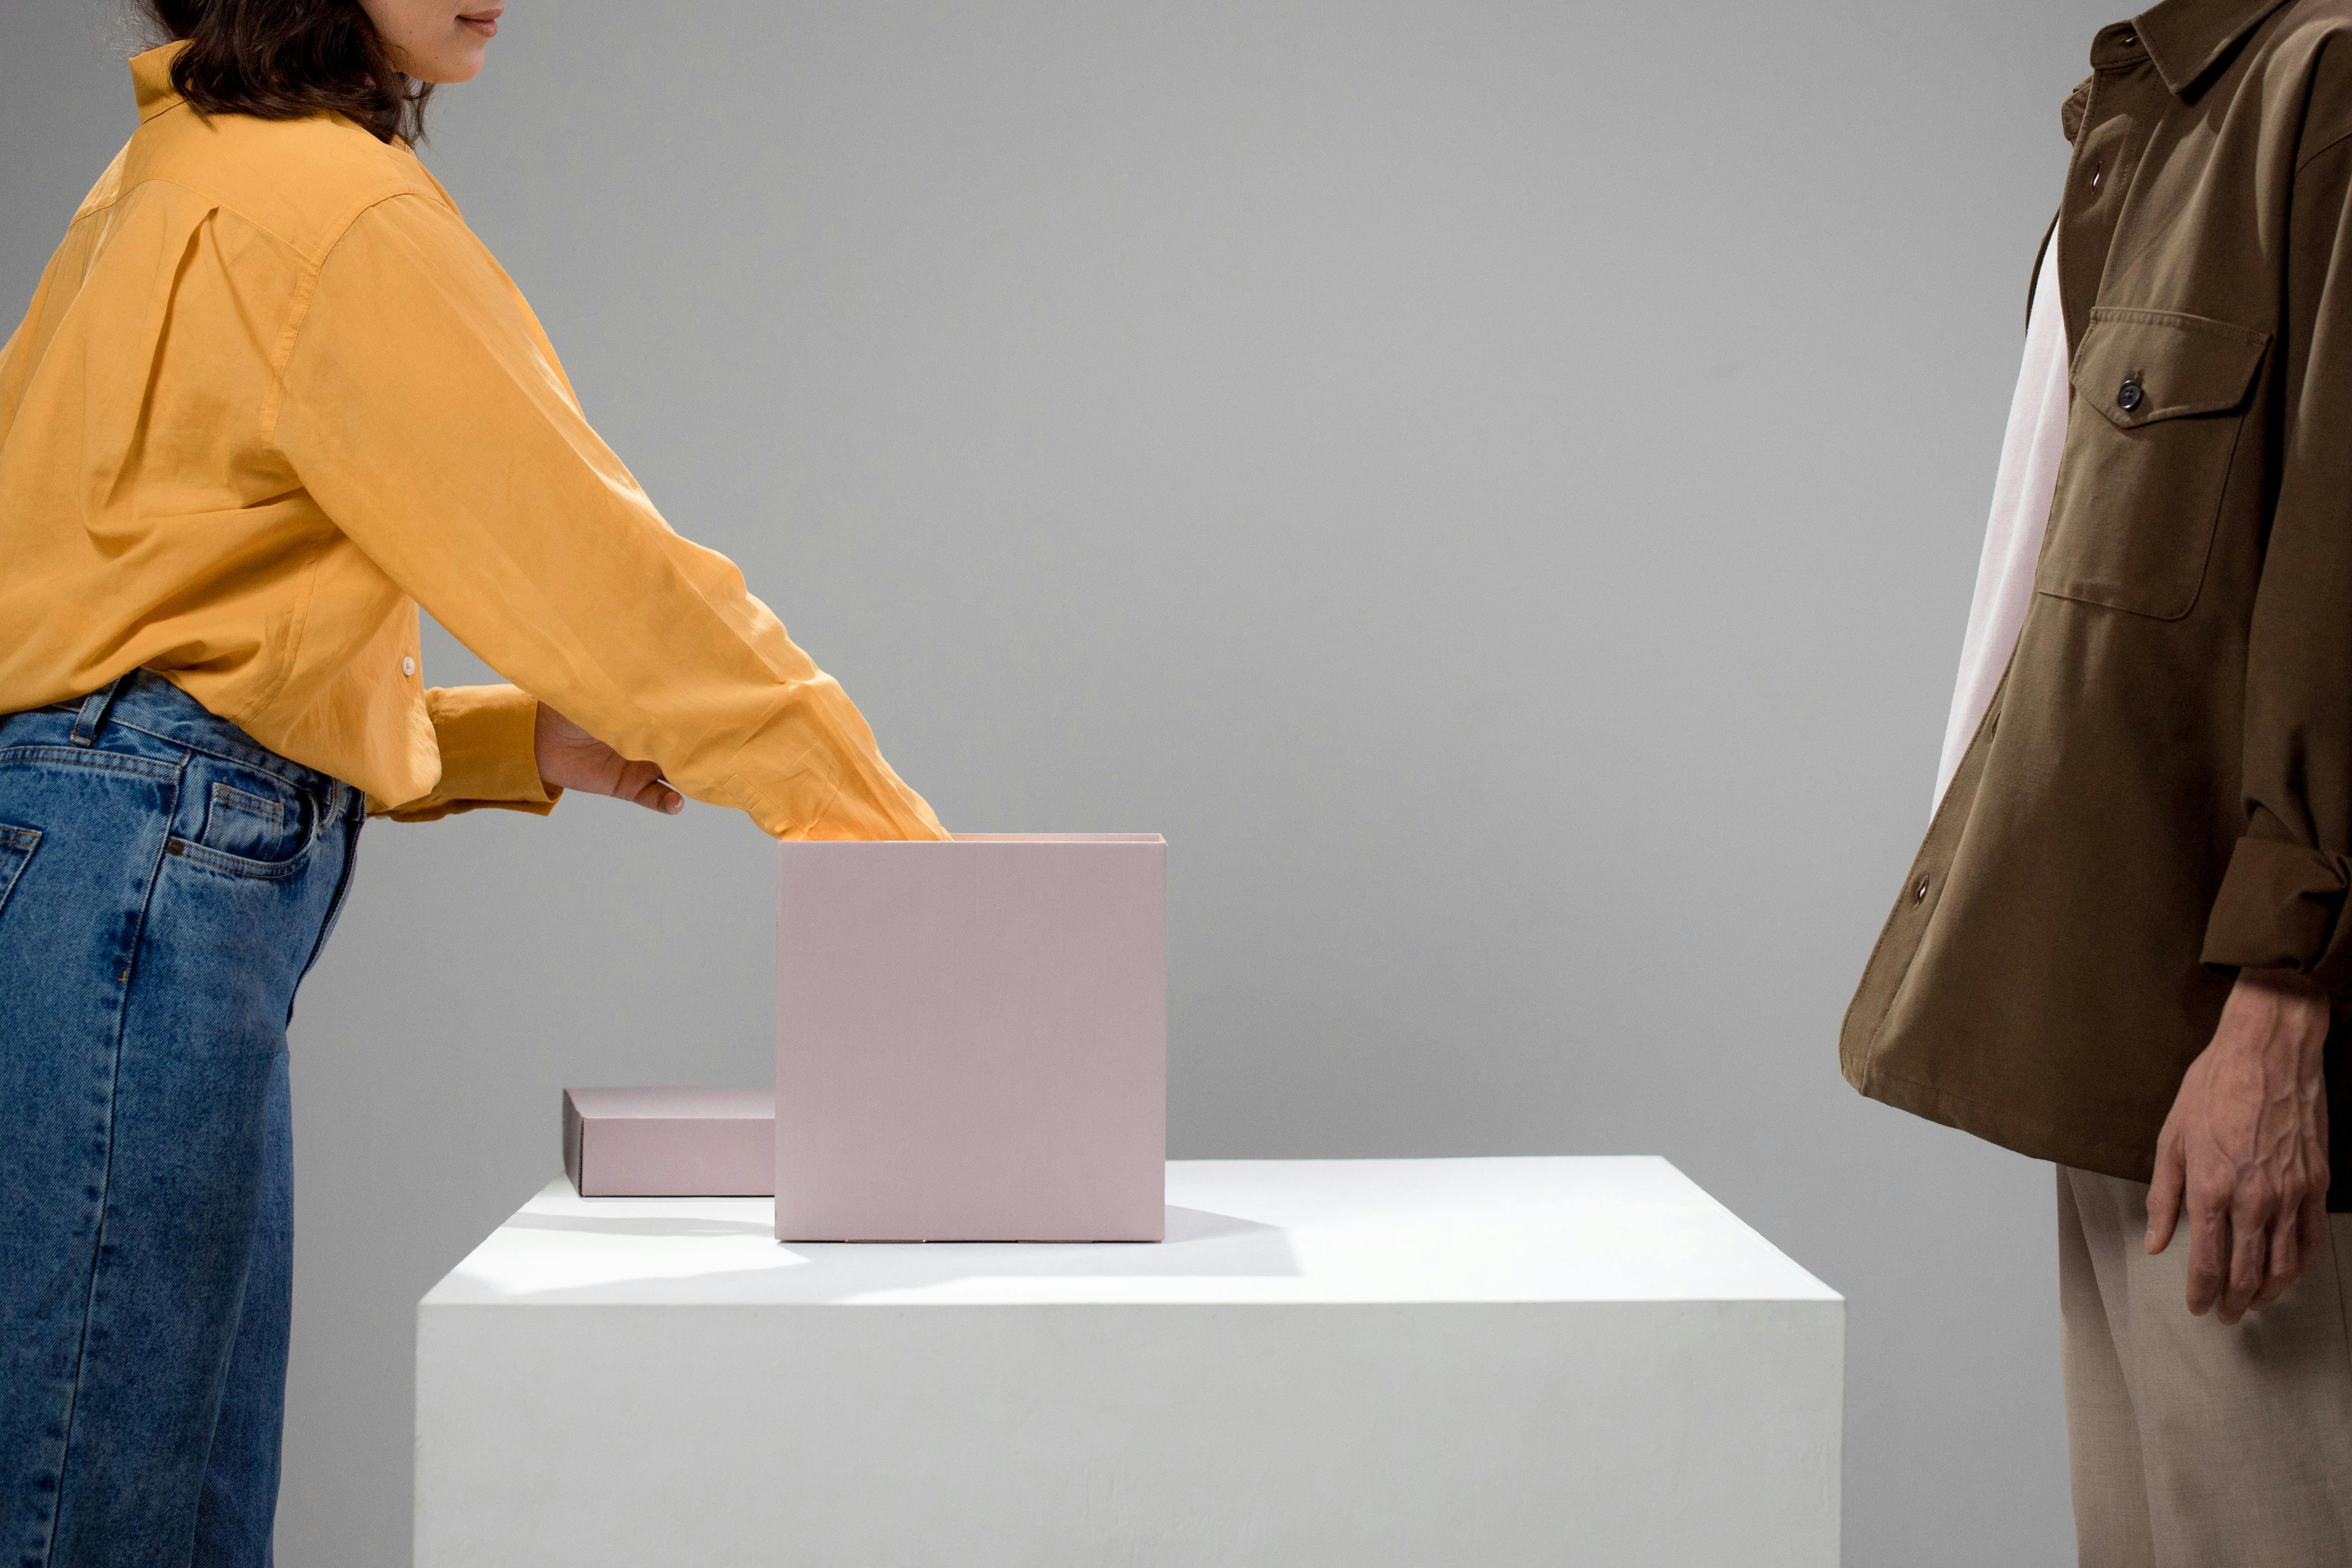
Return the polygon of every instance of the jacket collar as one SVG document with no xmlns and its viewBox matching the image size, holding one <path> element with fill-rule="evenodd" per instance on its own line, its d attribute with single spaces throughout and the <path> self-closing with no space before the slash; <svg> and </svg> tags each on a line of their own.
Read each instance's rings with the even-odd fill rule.
<svg viewBox="0 0 2352 1568">
<path fill-rule="evenodd" d="M 137 54 L 129 60 L 140 116 L 142 123 L 183 101 L 170 77 L 173 62 L 187 45 L 184 39 Z"/>
<path fill-rule="evenodd" d="M 2247 34 L 2282 5 L 2285 0 L 2160 0 L 2131 23 L 2162 80 L 2174 96 L 2183 97 Z"/>
</svg>

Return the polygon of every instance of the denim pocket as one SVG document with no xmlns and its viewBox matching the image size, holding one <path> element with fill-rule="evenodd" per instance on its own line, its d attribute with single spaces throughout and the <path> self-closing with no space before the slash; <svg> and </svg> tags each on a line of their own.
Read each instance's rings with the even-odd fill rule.
<svg viewBox="0 0 2352 1568">
<path fill-rule="evenodd" d="M 303 868 L 314 837 L 312 827 L 319 812 L 303 792 L 276 787 L 265 775 L 241 772 L 236 775 L 244 785 L 213 781 L 205 795 L 205 807 L 200 828 L 194 838 L 170 838 L 166 852 L 198 866 L 234 876 L 268 879 L 289 877 Z"/>
<path fill-rule="evenodd" d="M 0 824 L 0 912 L 4 912 L 16 882 L 40 843 L 43 835 L 37 830 Z"/>
<path fill-rule="evenodd" d="M 278 797 L 253 793 L 225 783 L 214 783 L 209 790 L 205 820 L 197 843 L 230 856 L 268 862 L 288 858 L 301 847 L 299 837 L 289 843 L 289 822 L 299 830 L 300 811 Z"/>
<path fill-rule="evenodd" d="M 169 855 L 184 858 L 191 864 L 232 876 L 259 879 L 283 879 L 294 876 L 303 868 L 307 857 L 302 855 L 280 861 L 265 861 L 226 854 L 182 838 L 173 837 L 167 840 L 165 847 Z"/>
</svg>

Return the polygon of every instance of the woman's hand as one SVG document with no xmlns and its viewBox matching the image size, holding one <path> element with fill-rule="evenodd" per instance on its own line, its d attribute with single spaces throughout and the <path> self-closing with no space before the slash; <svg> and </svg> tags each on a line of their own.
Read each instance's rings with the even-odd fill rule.
<svg viewBox="0 0 2352 1568">
<path fill-rule="evenodd" d="M 534 754 L 543 784 L 606 795 L 674 816 L 682 810 L 684 798 L 664 781 L 656 763 L 627 759 L 543 702 L 538 706 L 534 730 Z"/>
<path fill-rule="evenodd" d="M 2245 1312 L 2266 1306 L 2317 1260 L 2324 1247 L 2330 1170 L 2322 1048 L 2330 1029 L 2331 1007 L 2327 992 L 2289 971 L 2242 971 L 2210 1044 L 2191 1065 L 2159 1138 L 2155 1175 L 2148 1196 L 2147 1252 L 2164 1252 L 2185 1205 L 2191 1229 L 2187 1308 L 2198 1316 L 2218 1305 L 2221 1322 L 2234 1325 Z"/>
</svg>

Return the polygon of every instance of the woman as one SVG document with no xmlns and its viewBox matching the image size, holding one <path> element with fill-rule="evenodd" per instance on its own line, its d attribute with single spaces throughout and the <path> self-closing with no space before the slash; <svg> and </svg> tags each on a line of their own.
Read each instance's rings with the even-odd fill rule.
<svg viewBox="0 0 2352 1568">
<path fill-rule="evenodd" d="M 409 148 L 430 86 L 473 78 L 498 27 L 499 0 L 150 0 L 172 43 L 131 61 L 141 124 L 76 216 L 0 361 L 0 1552 L 12 1566 L 268 1563 L 286 1356 L 290 1231 L 285 1026 L 296 988 L 334 923 L 363 815 L 420 820 L 483 805 L 544 813 L 566 786 L 676 812 L 684 795 L 743 810 L 778 837 L 944 837 L 935 816 L 885 764 L 861 716 L 720 557 L 677 538 L 587 424 L 530 310 Z M 517 686 L 428 690 L 417 668 L 418 602 Z"/>
</svg>

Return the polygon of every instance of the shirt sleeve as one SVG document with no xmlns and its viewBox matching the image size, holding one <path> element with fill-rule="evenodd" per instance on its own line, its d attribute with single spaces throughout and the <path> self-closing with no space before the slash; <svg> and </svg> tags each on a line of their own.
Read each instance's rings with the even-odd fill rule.
<svg viewBox="0 0 2352 1568">
<path fill-rule="evenodd" d="M 945 838 L 931 808 L 889 768 L 857 708 L 797 645 L 727 558 L 678 537 L 584 418 L 529 307 L 452 208 L 418 193 L 380 202 L 355 219 L 324 262 L 283 377 L 274 437 L 323 510 L 394 582 L 500 674 L 626 755 L 656 763 L 671 784 L 694 799 L 742 809 L 779 838 Z M 512 774 L 511 733 L 480 712 L 461 720 L 453 707 L 450 729 L 460 774 L 479 757 L 492 777 Z M 468 787 L 461 776 L 400 811 L 429 814 Z M 468 753 L 472 735 L 507 735 Z"/>
<path fill-rule="evenodd" d="M 2210 916 L 2203 961 L 2218 967 L 2293 968 L 2339 994 L 2352 994 L 2352 922 L 2342 918 L 2352 880 L 2352 142 L 2341 142 L 2311 157 L 2296 177 L 2280 366 L 2283 418 L 2276 503 L 2248 633 L 2242 770 L 2246 820 Z"/>
<path fill-rule="evenodd" d="M 511 685 L 429 689 L 425 695 L 443 768 L 435 790 L 421 799 L 398 804 L 369 799 L 370 815 L 403 821 L 430 821 L 465 811 L 491 807 L 547 815 L 562 794 L 561 787 L 546 785 L 539 776 L 535 742 L 538 700 Z"/>
</svg>

